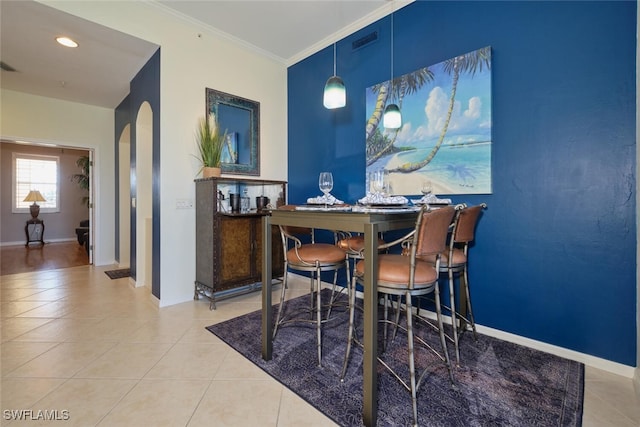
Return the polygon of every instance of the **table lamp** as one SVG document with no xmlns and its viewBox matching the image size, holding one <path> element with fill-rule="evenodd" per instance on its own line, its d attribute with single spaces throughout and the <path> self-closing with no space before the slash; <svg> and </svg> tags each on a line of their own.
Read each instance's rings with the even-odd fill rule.
<svg viewBox="0 0 640 427">
<path fill-rule="evenodd" d="M 38 190 L 31 190 L 28 194 L 23 201 L 27 202 L 34 202 L 30 207 L 30 212 L 33 219 L 37 219 L 40 211 L 40 207 L 36 202 L 46 202 L 46 200 Z"/>
</svg>

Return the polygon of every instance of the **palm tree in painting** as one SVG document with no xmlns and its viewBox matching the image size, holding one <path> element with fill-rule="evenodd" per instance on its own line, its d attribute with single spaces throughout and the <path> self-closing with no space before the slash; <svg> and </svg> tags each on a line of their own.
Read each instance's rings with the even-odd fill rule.
<svg viewBox="0 0 640 427">
<path fill-rule="evenodd" d="M 433 81 L 434 77 L 433 73 L 428 67 L 424 67 L 413 72 L 387 82 L 372 86 L 372 91 L 377 94 L 374 110 L 368 121 L 366 126 L 367 164 L 371 164 L 391 150 L 398 134 L 398 130 L 395 130 L 391 138 L 383 136 L 379 129 L 380 122 L 383 112 L 388 100 L 398 99 L 399 107 L 402 108 L 402 101 L 405 96 L 416 92 L 426 83 Z"/>
<path fill-rule="evenodd" d="M 366 141 L 368 142 L 380 123 L 385 105 L 389 95 L 389 82 L 372 85 L 371 90 L 375 93 L 377 93 L 377 97 L 373 113 L 369 118 L 367 122 L 366 129 Z"/>
<path fill-rule="evenodd" d="M 400 165 L 396 168 L 389 171 L 391 172 L 398 172 L 409 173 L 420 169 L 430 163 L 442 145 L 448 129 L 454 107 L 458 80 L 461 73 L 471 73 L 472 76 L 483 70 L 483 66 L 490 70 L 490 47 L 485 47 L 470 53 L 447 60 L 444 64 L 444 71 L 452 75 L 452 85 L 447 114 L 446 119 L 436 144 L 427 156 L 423 159 L 417 162 L 407 163 Z"/>
</svg>

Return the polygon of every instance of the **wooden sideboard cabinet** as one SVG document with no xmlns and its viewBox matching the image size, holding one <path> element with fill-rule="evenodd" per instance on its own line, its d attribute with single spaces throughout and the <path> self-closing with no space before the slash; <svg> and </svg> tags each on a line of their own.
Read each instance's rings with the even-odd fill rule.
<svg viewBox="0 0 640 427">
<path fill-rule="evenodd" d="M 210 309 L 214 309 L 217 300 L 260 289 L 262 269 L 262 217 L 269 214 L 268 210 L 258 211 L 256 205 L 256 197 L 267 196 L 273 208 L 286 202 L 286 182 L 221 177 L 196 179 L 196 271 L 194 299 L 199 299 L 202 295 L 210 300 Z M 282 277 L 284 266 L 281 241 L 278 228 L 274 226 L 272 230 L 273 253 L 272 268 L 274 278 Z M 245 197 L 245 210 L 240 212 L 232 212 L 230 205 L 231 193 Z"/>
</svg>

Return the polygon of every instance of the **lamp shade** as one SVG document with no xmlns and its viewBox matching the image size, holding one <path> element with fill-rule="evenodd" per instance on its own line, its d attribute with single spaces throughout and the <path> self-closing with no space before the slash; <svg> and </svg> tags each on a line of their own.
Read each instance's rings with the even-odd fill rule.
<svg viewBox="0 0 640 427">
<path fill-rule="evenodd" d="M 390 104 L 385 107 L 383 118 L 383 127 L 390 129 L 397 129 L 401 127 L 402 122 L 401 113 L 399 107 L 395 104 Z"/>
<path fill-rule="evenodd" d="M 324 92 L 323 103 L 325 108 L 330 109 L 340 108 L 346 106 L 346 89 L 343 80 L 339 77 L 334 75 L 328 79 L 325 85 Z"/>
<path fill-rule="evenodd" d="M 35 205 L 36 203 L 37 202 L 46 202 L 46 200 L 38 190 L 31 190 L 28 194 L 23 201 L 28 202 L 34 202 Z"/>
</svg>

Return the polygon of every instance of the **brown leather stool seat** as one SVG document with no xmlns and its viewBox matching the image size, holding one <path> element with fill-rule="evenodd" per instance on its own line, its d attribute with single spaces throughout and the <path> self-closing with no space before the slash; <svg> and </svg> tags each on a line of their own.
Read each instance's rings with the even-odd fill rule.
<svg viewBox="0 0 640 427">
<path fill-rule="evenodd" d="M 339 248 L 345 251 L 353 258 L 357 258 L 362 259 L 364 248 L 364 236 L 360 235 L 356 235 L 354 236 L 346 236 L 343 238 L 338 240 L 336 244 Z M 378 246 L 384 245 L 385 241 L 381 238 L 378 238 Z"/>
<path fill-rule="evenodd" d="M 299 248 L 293 248 L 287 251 L 287 259 L 291 267 L 300 264 L 307 266 L 310 264 L 315 264 L 316 261 L 322 264 L 344 263 L 345 257 L 345 253 L 340 249 L 334 245 L 325 243 L 315 243 L 313 244 L 304 244 Z"/>
<path fill-rule="evenodd" d="M 378 267 L 379 271 L 378 286 L 378 290 L 382 292 L 393 289 L 406 289 L 410 280 L 411 262 L 410 257 L 404 256 L 383 254 L 378 256 Z M 415 266 L 413 288 L 415 290 L 433 287 L 438 277 L 438 272 L 433 268 L 433 264 L 426 261 L 416 260 Z M 355 275 L 361 277 L 364 275 L 365 262 L 361 261 L 356 264 L 355 271 Z"/>
</svg>

